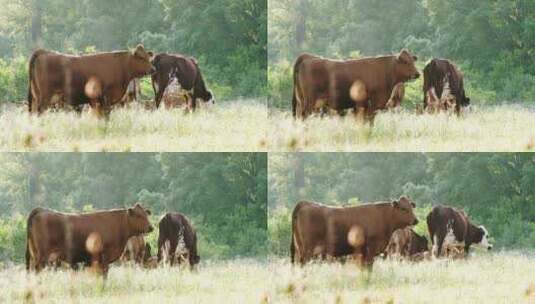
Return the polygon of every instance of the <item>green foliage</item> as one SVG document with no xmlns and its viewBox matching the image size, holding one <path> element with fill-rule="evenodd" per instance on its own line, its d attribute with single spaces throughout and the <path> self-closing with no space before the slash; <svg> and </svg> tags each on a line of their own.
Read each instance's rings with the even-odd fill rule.
<svg viewBox="0 0 535 304">
<path fill-rule="evenodd" d="M 273 64 L 268 67 L 268 100 L 270 108 L 291 109 L 291 105 L 293 85 L 293 65 L 287 61 L 285 61 L 278 64 Z"/>
<path fill-rule="evenodd" d="M 32 51 L 38 47 L 69 53 L 108 51 L 130 48 L 139 43 L 156 52 L 181 53 L 197 57 L 208 87 L 213 89 L 219 101 L 240 97 L 256 97 L 265 95 L 266 44 L 267 40 L 267 1 L 234 0 L 193 2 L 189 1 L 143 0 L 96 1 L 82 0 L 75 1 L 53 0 L 36 1 L 32 0 L 11 1 L 0 0 L 0 53 L 0 102 L 20 102 L 27 98 L 27 72 L 17 74 L 20 63 L 24 67 Z M 153 94 L 144 81 L 142 97 L 153 99 Z"/>
<path fill-rule="evenodd" d="M 270 254 L 282 256 L 290 256 L 289 250 L 291 241 L 291 234 L 292 230 L 291 223 L 291 212 L 293 211 L 286 207 L 280 207 L 271 211 L 270 212 L 268 225 L 269 241 L 269 250 Z"/>
<path fill-rule="evenodd" d="M 26 60 L 23 56 L 19 56 L 10 60 L 0 58 L 0 103 L 8 101 L 19 101 L 26 100 L 28 89 L 27 75 Z"/>
<path fill-rule="evenodd" d="M 24 256 L 26 248 L 26 220 L 21 214 L 17 214 L 9 218 L 0 218 L 0 261 L 6 261 L 6 260 L 20 263 L 24 263 Z"/>
<path fill-rule="evenodd" d="M 199 250 L 203 258 L 229 258 L 239 256 L 261 256 L 266 254 L 267 230 L 266 208 L 267 194 L 267 156 L 263 153 L 177 153 L 165 154 L 143 153 L 62 153 L 18 154 L 0 154 L 0 252 L 0 260 L 21 261 L 24 254 L 25 228 L 25 217 L 36 205 L 67 212 L 86 212 L 94 210 L 129 207 L 138 201 L 153 212 L 151 223 L 156 226 L 161 216 L 168 212 L 181 212 L 190 218 L 199 235 Z M 148 234 L 147 239 L 155 251 L 158 232 Z"/>
</svg>

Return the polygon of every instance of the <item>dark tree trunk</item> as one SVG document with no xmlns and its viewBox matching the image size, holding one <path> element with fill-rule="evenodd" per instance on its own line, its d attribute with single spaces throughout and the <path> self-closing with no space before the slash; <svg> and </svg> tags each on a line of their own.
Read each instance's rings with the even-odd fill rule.
<svg viewBox="0 0 535 304">
<path fill-rule="evenodd" d="M 31 17 L 31 33 L 32 45 L 34 49 L 42 47 L 42 10 L 43 12 L 42 0 L 33 0 L 33 11 Z"/>
<path fill-rule="evenodd" d="M 296 48 L 298 52 L 302 52 L 306 39 L 306 35 L 307 27 L 306 25 L 308 9 L 308 0 L 298 0 L 296 5 L 295 34 L 295 38 Z"/>
<path fill-rule="evenodd" d="M 305 186 L 305 182 L 304 163 L 303 154 L 299 153 L 296 153 L 294 157 L 294 185 L 297 191 L 298 194 L 299 190 Z"/>
</svg>

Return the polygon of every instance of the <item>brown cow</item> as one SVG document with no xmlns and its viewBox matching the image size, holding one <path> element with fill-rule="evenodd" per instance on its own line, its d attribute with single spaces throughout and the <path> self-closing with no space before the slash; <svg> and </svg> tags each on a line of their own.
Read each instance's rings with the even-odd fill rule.
<svg viewBox="0 0 535 304">
<path fill-rule="evenodd" d="M 485 248 L 489 251 L 492 247 L 488 240 L 489 235 L 484 226 L 475 226 L 470 220 L 467 214 L 463 211 L 455 208 L 440 205 L 434 207 L 427 217 L 427 224 L 433 247 L 432 251 L 437 258 L 442 255 L 443 251 L 442 247 L 448 233 L 448 227 L 452 229 L 455 240 L 463 246 L 465 254 L 468 254 L 470 246 L 474 244 Z"/>
<path fill-rule="evenodd" d="M 133 236 L 129 238 L 120 259 L 122 262 L 133 261 L 134 263 L 142 265 L 151 255 L 150 250 L 150 244 L 146 243 L 142 235 L 136 235 L 138 236 Z"/>
<path fill-rule="evenodd" d="M 45 267 L 51 255 L 55 255 L 59 259 L 69 264 L 75 270 L 78 263 L 83 263 L 88 267 L 92 262 L 97 262 L 106 274 L 109 264 L 120 258 L 129 237 L 151 232 L 153 228 L 148 219 L 150 212 L 144 208 L 137 202 L 134 207 L 126 209 L 116 209 L 78 214 L 59 212 L 39 207 L 32 210 L 27 221 L 26 268 L 28 272 L 33 264 L 37 273 Z M 92 234 L 101 238 L 102 248 L 94 249 L 98 256 L 96 261 L 94 256 L 88 250 L 89 245 L 96 243 L 87 238 Z"/>
<path fill-rule="evenodd" d="M 82 105 L 90 102 L 90 98 L 85 93 L 85 88 L 89 79 L 93 77 L 101 88 L 101 93 L 98 100 L 106 117 L 109 113 L 111 106 L 119 102 L 124 95 L 130 82 L 135 79 L 156 71 L 150 60 L 152 53 L 146 51 L 142 45 L 138 45 L 133 51 L 126 51 L 107 52 L 81 56 L 69 55 L 43 50 L 37 50 L 31 56 L 29 66 L 29 86 L 28 90 L 29 112 L 34 113 L 41 113 L 49 107 L 54 96 L 58 95 L 69 105 L 80 110 Z"/>
<path fill-rule="evenodd" d="M 427 105 L 426 110 L 430 113 L 436 113 L 442 111 L 449 111 L 454 109 L 456 103 L 456 99 L 451 90 L 451 87 L 449 83 L 449 74 L 447 74 L 441 83 L 443 88 L 440 98 L 437 96 L 436 92 L 435 87 L 430 87 L 426 94 L 426 99 Z"/>
<path fill-rule="evenodd" d="M 415 66 L 416 57 L 404 49 L 397 55 L 346 60 L 335 60 L 323 58 L 309 54 L 303 54 L 298 57 L 294 65 L 294 86 L 292 102 L 292 109 L 294 117 L 306 118 L 312 113 L 318 102 L 324 102 L 329 108 L 341 113 L 346 109 L 354 109 L 358 116 L 365 115 L 372 121 L 376 111 L 385 108 L 396 84 L 405 82 L 418 78 L 420 75 Z M 356 99 L 352 87 L 356 81 L 362 81 L 366 90 L 366 95 L 358 94 Z M 362 95 L 367 97 L 361 100 Z"/>
<path fill-rule="evenodd" d="M 161 219 L 159 223 L 158 252 L 157 255 L 159 263 L 165 255 L 168 257 L 172 266 L 176 261 L 175 256 L 177 249 L 183 249 L 178 246 L 183 243 L 185 254 L 189 262 L 191 269 L 200 262 L 200 258 L 197 254 L 197 238 L 196 233 L 188 218 L 182 214 L 177 212 L 178 213 L 166 213 Z"/>
<path fill-rule="evenodd" d="M 118 103 L 119 106 L 123 107 L 135 101 L 139 101 L 141 93 L 139 79 L 136 78 L 131 81 L 130 82 L 127 87 L 126 93 L 125 94 Z"/>
<path fill-rule="evenodd" d="M 186 56 L 179 54 L 173 54 L 161 53 L 154 56 L 153 63 L 156 68 L 156 72 L 152 76 L 152 83 L 155 95 L 156 107 L 159 107 L 161 101 L 164 93 L 172 78 L 175 77 L 180 85 L 184 90 L 192 92 L 192 104 L 191 108 L 195 110 L 197 103 L 197 99 L 200 99 L 207 103 L 216 103 L 212 92 L 207 89 L 199 67 L 195 58 Z"/>
<path fill-rule="evenodd" d="M 398 201 L 370 203 L 354 207 L 331 207 L 313 202 L 303 201 L 298 203 L 292 212 L 292 227 L 291 258 L 292 264 L 297 260 L 303 265 L 315 256 L 320 256 L 324 259 L 328 257 L 340 257 L 353 254 L 361 260 L 361 264 L 364 264 L 371 268 L 374 258 L 385 250 L 393 232 L 398 229 L 417 224 L 417 220 L 413 212 L 414 204 L 406 197 L 402 196 Z"/>
<path fill-rule="evenodd" d="M 440 59 L 434 58 L 425 67 L 423 71 L 424 79 L 423 85 L 424 101 L 423 99 L 424 109 L 427 109 L 429 102 L 429 91 L 434 89 L 435 96 L 443 97 L 443 92 L 445 84 L 447 84 L 451 93 L 454 97 L 455 103 L 455 111 L 458 115 L 462 108 L 468 106 L 470 103 L 470 98 L 467 97 L 464 88 L 464 77 L 462 72 L 451 62 L 445 59 Z"/>
<path fill-rule="evenodd" d="M 388 109 L 392 109 L 396 108 L 400 106 L 405 94 L 405 85 L 403 82 L 399 82 L 401 83 L 396 84 L 393 89 L 390 97 L 386 105 L 387 110 Z"/>
<path fill-rule="evenodd" d="M 166 109 L 182 107 L 187 111 L 191 110 L 193 106 L 193 91 L 188 91 L 182 88 L 176 77 L 172 76 L 162 96 L 162 99 Z"/>
<path fill-rule="evenodd" d="M 386 249 L 385 253 L 385 257 L 389 256 L 392 257 L 406 257 L 408 258 L 420 253 L 422 253 L 428 250 L 428 243 L 427 239 L 423 236 L 418 235 L 412 228 L 407 227 L 405 228 L 396 230 L 393 234 Z"/>
</svg>

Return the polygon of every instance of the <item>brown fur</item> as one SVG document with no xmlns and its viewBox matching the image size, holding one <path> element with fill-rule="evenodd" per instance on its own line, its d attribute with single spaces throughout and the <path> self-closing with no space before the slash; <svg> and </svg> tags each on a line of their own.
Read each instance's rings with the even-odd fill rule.
<svg viewBox="0 0 535 304">
<path fill-rule="evenodd" d="M 164 93 L 172 78 L 175 77 L 180 85 L 183 89 L 192 92 L 191 108 L 195 111 L 197 104 L 197 99 L 201 99 L 205 102 L 215 102 L 212 92 L 207 89 L 199 67 L 195 58 L 186 56 L 179 54 L 174 54 L 160 53 L 155 56 L 153 62 L 156 68 L 156 73 L 152 75 L 152 80 L 153 88 L 155 93 L 156 107 L 159 107 L 161 101 Z"/>
<path fill-rule="evenodd" d="M 122 262 L 133 261 L 134 263 L 142 265 L 150 256 L 150 247 L 147 247 L 147 242 L 146 244 L 143 235 L 136 235 L 138 236 L 133 236 L 129 238 L 120 259 Z"/>
<path fill-rule="evenodd" d="M 390 240 L 385 252 L 385 256 L 409 258 L 413 256 L 423 252 L 428 251 L 428 247 L 427 240 L 425 237 L 418 235 L 415 231 L 408 227 L 396 230 L 393 234 Z"/>
<path fill-rule="evenodd" d="M 112 105 L 118 103 L 125 94 L 129 82 L 136 78 L 144 76 L 155 70 L 150 61 L 152 53 L 146 51 L 142 45 L 138 45 L 133 51 L 120 51 L 78 56 L 64 54 L 42 50 L 35 51 L 30 60 L 29 71 L 29 108 L 31 113 L 41 113 L 49 108 L 54 95 L 60 95 L 65 103 L 79 109 L 84 104 L 89 103 L 91 98 L 85 94 L 85 87 L 91 77 L 95 77 L 101 87 L 99 101 L 106 116 L 108 115 Z"/>
<path fill-rule="evenodd" d="M 415 224 L 417 220 L 413 213 L 413 204 L 407 197 L 401 197 L 399 201 L 371 203 L 355 207 L 331 207 L 312 202 L 302 201 L 297 204 L 292 214 L 292 232 L 291 255 L 292 263 L 299 261 L 302 265 L 315 257 L 320 256 L 324 259 L 329 256 L 338 257 L 354 254 L 362 259 L 362 264 L 372 267 L 374 257 L 383 252 L 394 230 Z"/>
<path fill-rule="evenodd" d="M 328 107 L 340 113 L 347 109 L 354 109 L 356 113 L 362 112 L 372 120 L 376 111 L 385 108 L 388 101 L 396 84 L 418 78 L 419 74 L 414 64 L 417 59 L 406 50 L 402 50 L 398 55 L 347 60 L 334 60 L 323 58 L 309 54 L 303 54 L 298 57 L 294 65 L 294 95 L 292 101 L 294 117 L 307 118 L 312 112 L 317 99 L 326 99 Z M 364 100 L 353 100 L 350 95 L 352 85 L 358 80 L 363 81 L 368 98 Z"/>
<path fill-rule="evenodd" d="M 167 213 L 162 218 L 159 223 L 158 250 L 157 256 L 159 261 L 161 261 L 164 254 L 169 254 L 170 263 L 172 266 L 175 262 L 175 253 L 179 242 L 179 238 L 182 238 L 188 254 L 187 261 L 188 259 L 191 269 L 201 260 L 197 253 L 197 239 L 196 232 L 187 217 L 180 213 Z M 169 251 L 164 253 L 164 250 Z M 169 244 L 167 247 L 165 243 Z"/>
<path fill-rule="evenodd" d="M 434 87 L 435 95 L 442 97 L 445 82 L 444 79 L 446 77 L 452 94 L 455 100 L 455 112 L 459 114 L 462 108 L 467 106 L 470 104 L 470 100 L 466 95 L 464 88 L 464 77 L 461 71 L 451 62 L 445 59 L 439 59 L 435 58 L 426 65 L 423 71 L 424 79 L 423 85 L 424 101 L 423 99 L 424 109 L 427 109 L 429 102 L 429 91 Z"/>
<path fill-rule="evenodd" d="M 395 108 L 400 106 L 405 94 L 405 85 L 403 82 L 399 82 L 401 83 L 396 84 L 393 89 L 390 97 L 386 105 L 386 108 L 391 109 Z"/>
<path fill-rule="evenodd" d="M 126 92 L 119 102 L 118 105 L 122 107 L 126 106 L 130 104 L 135 101 L 140 101 L 141 91 L 140 85 L 139 83 L 139 79 L 134 79 L 128 84 Z"/>
<path fill-rule="evenodd" d="M 485 235 L 485 230 L 480 226 L 478 227 L 471 222 L 468 216 L 464 211 L 451 207 L 439 205 L 434 207 L 428 215 L 426 219 L 429 233 L 433 246 L 434 255 L 438 257 L 443 255 L 443 244 L 450 229 L 453 233 L 452 240 L 464 244 L 464 253 L 468 254 L 470 246 L 473 244 L 483 242 Z M 489 251 L 493 246 L 489 246 Z"/>
<path fill-rule="evenodd" d="M 42 208 L 36 208 L 30 213 L 27 223 L 27 234 L 26 267 L 29 271 L 32 264 L 37 272 L 45 267 L 52 253 L 67 263 L 73 268 L 76 268 L 78 263 L 83 263 L 88 266 L 96 258 L 99 262 L 105 274 L 109 265 L 120 257 L 129 238 L 133 236 L 153 231 L 148 219 L 149 211 L 143 208 L 139 203 L 133 207 L 126 209 L 117 209 L 78 214 L 64 213 Z M 96 234 L 101 238 L 102 250 L 98 245 L 99 239 L 87 240 L 91 234 Z"/>
</svg>

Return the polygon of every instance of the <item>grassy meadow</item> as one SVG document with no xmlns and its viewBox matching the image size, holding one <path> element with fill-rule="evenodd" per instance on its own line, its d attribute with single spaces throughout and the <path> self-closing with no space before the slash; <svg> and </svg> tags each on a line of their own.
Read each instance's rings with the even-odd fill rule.
<svg viewBox="0 0 535 304">
<path fill-rule="evenodd" d="M 90 111 L 85 111 L 80 115 L 73 112 L 48 112 L 38 117 L 29 115 L 26 107 L 11 107 L 0 113 L 0 151 L 7 151 L 124 151 L 180 151 L 184 152 L 209 151 L 266 151 L 266 133 L 268 122 L 265 104 L 259 100 L 242 100 L 220 104 L 207 108 L 203 108 L 189 114 L 180 109 L 166 110 L 163 106 L 157 110 L 147 110 L 138 104 L 124 109 L 116 109 L 112 111 L 109 121 L 98 119 L 96 115 Z"/>
<path fill-rule="evenodd" d="M 237 260 L 233 261 L 201 263 L 197 270 L 192 272 L 187 269 L 164 267 L 148 270 L 135 267 L 119 266 L 111 268 L 105 283 L 100 276 L 88 271 L 82 271 L 74 272 L 69 270 L 53 271 L 45 271 L 37 275 L 32 274 L 28 275 L 22 266 L 16 266 L 0 270 L 0 303 L 152 303 L 156 300 L 160 303 L 217 303 L 224 299 L 225 303 L 260 303 L 267 295 L 267 289 L 270 273 L 266 271 L 265 264 L 251 260 Z"/>
<path fill-rule="evenodd" d="M 112 267 L 105 283 L 96 275 L 87 271 L 45 271 L 38 275 L 27 274 L 22 266 L 12 266 L 0 270 L 0 290 L 8 291 L 0 294 L 0 302 L 53 303 L 57 302 L 88 303 L 144 303 L 157 299 L 162 303 L 214 303 L 223 300 L 227 303 L 535 303 L 535 257 L 514 252 L 502 252 L 471 257 L 466 260 L 451 261 L 442 259 L 415 263 L 377 260 L 372 275 L 359 271 L 353 263 L 312 263 L 303 268 L 290 265 L 288 259 L 275 258 L 268 262 L 240 259 L 232 261 L 203 262 L 195 272 L 184 269 L 163 267 L 151 270 L 125 266 Z"/>
<path fill-rule="evenodd" d="M 529 122 L 535 121 L 535 111 L 526 107 L 504 106 L 477 108 L 467 111 L 460 117 L 444 113 L 436 114 L 418 114 L 414 111 L 403 110 L 399 112 L 382 112 L 376 116 L 374 128 L 367 125 L 357 124 L 355 117 L 351 114 L 341 117 L 335 115 L 327 117 L 312 116 L 304 120 L 294 120 L 290 112 L 274 110 L 270 113 L 270 128 L 268 137 L 271 151 L 386 151 L 390 152 L 407 151 L 445 152 L 456 151 L 526 151 L 535 150 L 535 129 L 531 127 Z"/>
<path fill-rule="evenodd" d="M 311 264 L 304 268 L 292 267 L 287 259 L 275 261 L 271 264 L 271 271 L 274 278 L 270 299 L 275 303 L 445 303 L 535 303 L 535 258 L 511 252 L 503 252 L 497 254 L 472 257 L 466 260 L 458 260 L 454 261 L 442 259 L 416 263 L 378 260 L 371 275 L 358 271 L 354 264 L 324 263 Z"/>
</svg>

